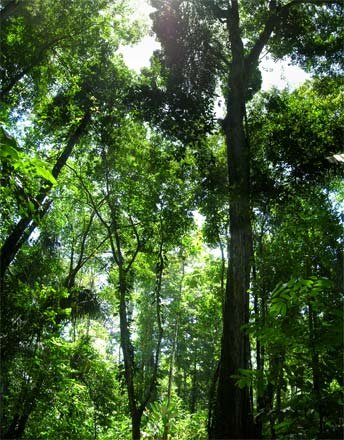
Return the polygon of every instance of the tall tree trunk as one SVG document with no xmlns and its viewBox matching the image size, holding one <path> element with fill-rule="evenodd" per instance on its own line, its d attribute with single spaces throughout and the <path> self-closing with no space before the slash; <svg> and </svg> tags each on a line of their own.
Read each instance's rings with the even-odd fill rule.
<svg viewBox="0 0 344 440">
<path fill-rule="evenodd" d="M 248 387 L 241 389 L 237 387 L 232 376 L 239 373 L 239 369 L 249 369 L 249 342 L 248 337 L 241 328 L 248 322 L 249 286 L 250 279 L 252 242 L 249 182 L 249 153 L 244 131 L 245 99 L 247 85 L 243 44 L 240 36 L 238 8 L 232 8 L 228 23 L 232 55 L 232 61 L 228 84 L 229 88 L 227 107 L 227 115 L 224 122 L 224 126 L 227 148 L 227 155 L 230 190 L 230 251 L 228 263 L 228 272 L 224 310 L 220 369 L 214 418 L 214 429 L 213 436 L 217 439 L 243 439 L 253 437 L 253 419 Z"/>
<path fill-rule="evenodd" d="M 248 172 L 246 169 L 248 165 L 248 156 L 243 135 L 243 127 L 240 118 L 241 109 L 232 102 L 233 108 L 230 117 L 230 128 L 227 137 L 228 158 L 230 171 L 231 190 L 230 201 L 230 228 L 231 234 L 228 276 L 224 309 L 222 346 L 215 420 L 215 438 L 247 438 L 251 436 L 253 420 L 250 408 L 249 392 L 247 388 L 239 389 L 235 384 L 235 380 L 231 376 L 238 373 L 239 369 L 247 369 L 249 365 L 249 344 L 248 337 L 241 328 L 248 322 L 249 286 L 250 273 L 251 239 L 250 209 L 249 204 Z"/>
<path fill-rule="evenodd" d="M 250 279 L 252 240 L 250 213 L 249 156 L 249 146 L 244 133 L 245 105 L 249 81 L 259 61 L 259 57 L 274 30 L 281 22 L 290 8 L 303 3 L 310 3 L 336 4 L 340 1 L 324 0 L 320 2 L 293 0 L 282 6 L 275 0 L 269 2 L 269 13 L 260 33 L 252 47 L 245 53 L 243 42 L 241 36 L 239 6 L 239 0 L 227 0 L 227 9 L 215 8 L 221 19 L 226 20 L 231 58 L 228 84 L 227 113 L 223 126 L 226 138 L 229 181 L 230 223 L 230 248 L 228 264 L 228 273 L 224 308 L 222 345 L 213 434 L 215 438 L 238 438 L 243 439 L 254 436 L 252 411 L 250 407 L 249 393 L 247 389 L 238 390 L 231 375 L 238 373 L 238 369 L 246 369 L 249 365 L 249 340 L 242 330 L 242 326 L 248 322 L 248 291 Z"/>
</svg>

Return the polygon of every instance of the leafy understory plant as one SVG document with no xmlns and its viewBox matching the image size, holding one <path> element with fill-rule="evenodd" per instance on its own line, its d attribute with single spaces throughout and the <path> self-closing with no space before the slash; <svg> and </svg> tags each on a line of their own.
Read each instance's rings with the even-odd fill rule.
<svg viewBox="0 0 344 440">
<path fill-rule="evenodd" d="M 288 309 L 291 305 L 300 305 L 298 306 L 306 305 L 310 303 L 317 308 L 317 299 L 319 294 L 333 286 L 333 282 L 327 278 L 312 276 L 308 279 L 302 278 L 291 278 L 287 283 L 278 283 L 272 293 L 272 297 L 270 309 L 270 313 L 272 317 L 282 317 L 286 316 Z"/>
<path fill-rule="evenodd" d="M 146 424 L 143 429 L 142 434 L 142 438 L 158 440 L 201 440 L 207 438 L 206 429 L 206 425 L 207 415 L 205 411 L 199 411 L 191 413 L 183 407 L 182 399 L 177 396 L 173 396 L 169 402 L 165 399 L 151 403 L 144 414 Z"/>
</svg>

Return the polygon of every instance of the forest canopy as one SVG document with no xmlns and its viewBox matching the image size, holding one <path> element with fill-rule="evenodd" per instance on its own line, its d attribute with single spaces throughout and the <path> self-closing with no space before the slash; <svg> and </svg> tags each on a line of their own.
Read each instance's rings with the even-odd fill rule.
<svg viewBox="0 0 344 440">
<path fill-rule="evenodd" d="M 1 439 L 89 440 L 138 439 L 180 440 L 253 439 L 341 439 L 343 435 L 343 298 L 344 276 L 343 233 L 344 196 L 343 179 L 344 100 L 343 59 L 344 6 L 342 0 L 151 0 L 151 22 L 137 18 L 132 2 L 120 0 L 0 0 L 0 202 L 1 404 Z M 308 72 L 311 78 L 297 88 L 262 90 L 261 59 L 266 52 L 277 62 L 285 57 Z M 123 48 L 139 42 L 150 34 L 161 44 L 152 55 L 149 65 L 135 73 L 124 62 Z M 226 105 L 220 118 L 216 108 L 219 97 Z"/>
</svg>

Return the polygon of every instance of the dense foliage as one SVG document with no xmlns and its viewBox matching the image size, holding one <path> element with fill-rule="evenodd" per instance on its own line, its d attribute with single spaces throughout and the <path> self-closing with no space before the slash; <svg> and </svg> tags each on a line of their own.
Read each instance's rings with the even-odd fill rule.
<svg viewBox="0 0 344 440">
<path fill-rule="evenodd" d="M 126 67 L 119 48 L 140 41 L 147 24 L 134 21 L 128 3 L 120 0 L 2 0 L 0 9 L 1 39 L 0 151 L 1 255 L 1 439 L 157 439 L 204 440 L 219 432 L 219 397 L 226 386 L 221 377 L 225 372 L 237 392 L 228 397 L 249 400 L 242 419 L 254 427 L 254 438 L 309 438 L 340 439 L 343 433 L 342 403 L 343 285 L 343 168 L 327 158 L 341 151 L 343 138 L 343 84 L 340 52 L 342 39 L 340 1 L 329 6 L 303 5 L 298 14 L 283 1 L 261 2 L 252 13 L 250 1 L 239 2 L 247 53 L 251 53 L 271 10 L 283 24 L 272 36 L 268 47 L 278 57 L 292 52 L 292 59 L 319 74 L 296 90 L 273 90 L 257 93 L 261 82 L 256 62 L 251 71 L 245 97 L 245 141 L 250 148 L 244 166 L 250 178 L 247 196 L 249 219 L 236 218 L 235 183 L 228 150 L 234 134 L 226 132 L 234 92 L 225 72 L 234 72 L 233 47 L 226 39 L 226 4 L 238 2 L 154 0 L 153 27 L 163 46 L 152 58 L 150 67 L 137 74 Z M 235 227 L 250 222 L 249 283 L 241 309 L 231 295 Z M 228 302 L 243 319 L 236 341 L 242 341 L 245 361 L 241 368 L 226 371 L 224 359 Z M 214 104 L 218 93 L 223 93 L 229 110 L 224 120 L 216 122 Z"/>
</svg>

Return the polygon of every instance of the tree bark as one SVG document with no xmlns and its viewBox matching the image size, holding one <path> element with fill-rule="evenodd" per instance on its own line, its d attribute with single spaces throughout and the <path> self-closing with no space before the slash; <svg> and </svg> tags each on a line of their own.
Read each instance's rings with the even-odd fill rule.
<svg viewBox="0 0 344 440">
<path fill-rule="evenodd" d="M 245 144 L 242 121 L 243 113 L 241 106 L 243 102 L 239 96 L 233 96 L 229 118 L 230 127 L 226 135 L 231 188 L 230 201 L 230 228 L 231 234 L 228 276 L 224 309 L 222 346 L 215 420 L 215 438 L 238 438 L 243 439 L 251 436 L 253 421 L 250 406 L 249 392 L 247 388 L 239 389 L 235 384 L 235 380 L 231 376 L 238 373 L 239 369 L 247 369 L 249 365 L 249 345 L 248 336 L 244 334 L 242 328 L 248 321 L 248 314 L 251 246 L 251 230 L 248 179 L 248 154 Z M 235 91 L 232 95 L 236 95 Z"/>
<path fill-rule="evenodd" d="M 140 431 L 142 412 L 137 412 L 133 415 L 132 416 L 132 439 L 135 440 L 139 440 L 140 438 Z"/>
<path fill-rule="evenodd" d="M 139 237 L 136 232 L 137 240 L 137 250 L 132 257 L 131 261 L 125 266 L 121 248 L 121 238 L 119 234 L 116 221 L 114 221 L 114 229 L 115 243 L 110 236 L 112 250 L 114 258 L 117 263 L 119 272 L 120 313 L 120 336 L 124 362 L 126 383 L 131 417 L 132 429 L 132 440 L 139 440 L 142 414 L 147 404 L 151 398 L 156 387 L 159 363 L 161 345 L 163 329 L 162 330 L 160 296 L 164 266 L 163 249 L 164 242 L 162 235 L 159 247 L 156 280 L 155 294 L 158 332 L 156 350 L 154 360 L 153 371 L 144 397 L 141 402 L 137 398 L 137 393 L 135 383 L 135 373 L 134 350 L 131 340 L 130 329 L 127 306 L 127 297 L 128 293 L 127 276 L 130 268 L 137 255 L 140 245 Z M 116 219 L 115 211 L 112 218 Z"/>
<path fill-rule="evenodd" d="M 253 419 L 249 391 L 246 387 L 242 389 L 236 386 L 233 375 L 238 374 L 240 369 L 249 369 L 249 342 L 248 337 L 241 328 L 248 322 L 249 286 L 250 279 L 252 242 L 249 179 L 249 153 L 244 131 L 245 99 L 247 84 L 243 43 L 240 36 L 238 3 L 233 1 L 228 21 L 228 26 L 232 55 L 232 60 L 228 83 L 229 91 L 227 102 L 227 114 L 224 123 L 227 151 L 228 170 L 230 187 L 229 195 L 230 213 L 230 240 L 227 283 L 224 310 L 220 368 L 214 419 L 214 429 L 213 436 L 217 439 L 243 439 L 253 437 Z"/>
<path fill-rule="evenodd" d="M 249 297 L 248 290 L 250 285 L 251 261 L 253 247 L 251 225 L 250 190 L 250 160 L 249 143 L 245 136 L 244 124 L 246 111 L 245 106 L 249 81 L 256 67 L 260 55 L 280 19 L 276 2 L 270 2 L 269 8 L 270 14 L 257 40 L 246 56 L 241 36 L 239 8 L 239 0 L 231 0 L 226 15 L 229 44 L 232 58 L 228 78 L 227 113 L 223 126 L 226 141 L 229 182 L 229 197 L 230 237 L 226 293 L 223 316 L 223 333 L 221 349 L 221 357 L 214 420 L 213 436 L 217 439 L 228 438 L 254 438 L 254 427 L 250 392 L 248 388 L 238 389 L 232 376 L 239 373 L 239 369 L 248 369 L 250 365 L 250 354 L 249 339 L 242 328 L 249 320 Z"/>
<path fill-rule="evenodd" d="M 37 382 L 31 391 L 27 393 L 24 391 L 23 400 L 18 400 L 17 407 L 17 412 L 13 417 L 12 421 L 4 434 L 3 440 L 10 439 L 20 439 L 24 434 L 25 429 L 29 418 L 35 407 L 38 400 L 39 394 L 42 388 L 42 380 L 39 378 Z"/>
<path fill-rule="evenodd" d="M 324 429 L 323 422 L 324 417 L 323 412 L 323 405 L 321 399 L 321 395 L 322 383 L 320 370 L 319 357 L 316 347 L 317 334 L 316 329 L 316 315 L 313 309 L 311 302 L 309 302 L 308 307 L 308 314 L 309 336 L 309 343 L 311 354 L 312 375 L 313 383 L 313 391 L 316 403 L 316 408 L 319 414 L 319 435 L 322 434 Z"/>
<path fill-rule="evenodd" d="M 138 416 L 137 405 L 135 397 L 134 378 L 134 355 L 133 348 L 131 343 L 127 310 L 127 292 L 126 273 L 121 264 L 119 266 L 119 282 L 120 304 L 120 336 L 124 362 L 125 376 L 128 394 L 129 406 L 131 416 L 133 440 L 136 440 L 140 438 L 140 417 Z"/>
<path fill-rule="evenodd" d="M 120 332 L 121 344 L 123 355 L 125 371 L 125 377 L 127 388 L 132 427 L 132 440 L 140 440 L 140 429 L 142 412 L 138 406 L 135 396 L 134 373 L 134 354 L 133 347 L 131 343 L 127 309 L 127 292 L 126 273 L 120 265 L 119 270 L 119 280 L 120 302 Z"/>
<path fill-rule="evenodd" d="M 192 374 L 191 379 L 191 394 L 190 409 L 190 413 L 193 414 L 196 412 L 197 398 L 197 372 L 196 359 L 194 362 Z"/>
<path fill-rule="evenodd" d="M 217 439 L 242 439 L 254 437 L 254 424 L 248 388 L 238 389 L 232 376 L 238 373 L 240 369 L 247 369 L 249 365 L 250 353 L 248 336 L 244 334 L 242 327 L 248 323 L 249 311 L 249 296 L 248 291 L 250 283 L 252 244 L 250 196 L 250 182 L 249 145 L 245 137 L 244 125 L 246 100 L 249 81 L 256 66 L 260 55 L 275 28 L 279 25 L 286 11 L 299 4 L 339 4 L 339 1 L 293 0 L 283 6 L 278 6 L 276 1 L 269 2 L 269 15 L 255 43 L 246 55 L 241 37 L 239 9 L 239 0 L 230 0 L 228 4 L 228 8 L 220 14 L 222 19 L 226 20 L 229 44 L 232 58 L 228 78 L 227 114 L 223 122 L 223 128 L 226 139 L 229 186 L 230 239 L 226 293 L 223 316 L 223 333 L 221 345 L 221 357 L 213 428 L 211 437 Z"/>
</svg>

